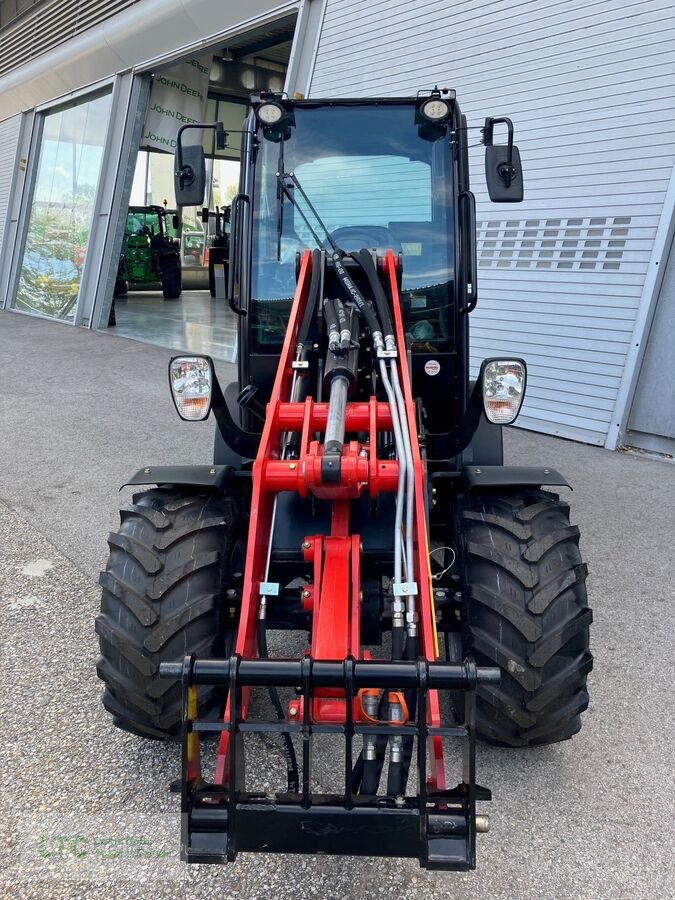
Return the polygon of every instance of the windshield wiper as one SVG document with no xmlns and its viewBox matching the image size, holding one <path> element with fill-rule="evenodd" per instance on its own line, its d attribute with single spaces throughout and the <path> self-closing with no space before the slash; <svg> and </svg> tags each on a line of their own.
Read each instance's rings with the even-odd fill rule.
<svg viewBox="0 0 675 900">
<path fill-rule="evenodd" d="M 318 247 L 330 251 L 336 275 L 347 295 L 354 303 L 359 312 L 363 317 L 372 336 L 377 349 L 383 348 L 382 328 L 377 319 L 375 312 L 371 303 L 367 301 L 348 273 L 342 260 L 348 255 L 337 244 L 298 180 L 294 173 L 286 173 L 280 168 L 277 178 L 283 192 L 301 216 L 311 233 Z M 296 191 L 300 194 L 323 231 L 326 239 L 321 239 L 313 227 L 305 213 L 297 202 Z M 357 256 L 351 256 L 363 269 L 363 264 Z"/>
<path fill-rule="evenodd" d="M 284 194 L 280 179 L 280 173 L 284 173 L 284 146 L 285 142 L 282 136 L 280 140 L 278 163 L 277 164 L 277 185 L 276 189 L 277 207 L 277 260 L 281 261 L 281 246 L 284 218 Z"/>
<path fill-rule="evenodd" d="M 283 193 L 289 200 L 291 204 L 299 213 L 313 237 L 319 249 L 329 250 L 341 257 L 345 254 L 334 240 L 330 232 L 302 187 L 295 173 L 287 173 L 280 167 L 277 177 L 280 188 Z M 297 190 L 326 236 L 324 240 L 320 238 L 305 212 L 298 203 L 293 193 Z"/>
</svg>

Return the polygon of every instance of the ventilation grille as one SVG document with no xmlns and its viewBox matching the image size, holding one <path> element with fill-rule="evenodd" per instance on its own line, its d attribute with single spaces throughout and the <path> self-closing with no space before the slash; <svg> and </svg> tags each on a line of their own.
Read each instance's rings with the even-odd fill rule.
<svg viewBox="0 0 675 900">
<path fill-rule="evenodd" d="M 138 0 L 45 0 L 29 12 L 24 13 L 18 20 L 0 32 L 0 76 L 5 74 L 140 1 Z"/>
<path fill-rule="evenodd" d="M 478 247 L 479 267 L 486 268 L 582 270 L 608 271 L 620 269 L 626 246 L 631 217 L 612 217 L 573 218 L 513 221 L 486 221 L 478 224 Z"/>
</svg>

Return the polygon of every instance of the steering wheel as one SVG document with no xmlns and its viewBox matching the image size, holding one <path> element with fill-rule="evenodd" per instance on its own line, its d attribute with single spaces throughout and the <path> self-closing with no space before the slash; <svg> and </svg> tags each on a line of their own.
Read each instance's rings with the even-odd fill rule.
<svg viewBox="0 0 675 900">
<path fill-rule="evenodd" d="M 338 246 L 347 252 L 355 252 L 364 248 L 376 248 L 382 250 L 392 249 L 396 254 L 402 250 L 399 240 L 389 228 L 383 226 L 369 225 L 339 227 L 330 234 Z"/>
</svg>

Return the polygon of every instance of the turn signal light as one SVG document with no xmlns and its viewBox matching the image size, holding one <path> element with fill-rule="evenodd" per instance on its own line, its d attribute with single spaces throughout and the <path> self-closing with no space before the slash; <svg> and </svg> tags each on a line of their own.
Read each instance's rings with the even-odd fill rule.
<svg viewBox="0 0 675 900">
<path fill-rule="evenodd" d="M 521 359 L 490 359 L 484 361 L 481 368 L 481 380 L 484 411 L 488 420 L 494 424 L 507 425 L 513 423 L 519 414 L 525 394 L 526 382 L 526 363 Z"/>
<path fill-rule="evenodd" d="M 180 356 L 172 358 L 169 365 L 169 380 L 172 397 L 179 416 L 186 421 L 201 421 L 207 418 L 211 409 L 214 374 L 212 359 L 206 356 Z"/>
</svg>

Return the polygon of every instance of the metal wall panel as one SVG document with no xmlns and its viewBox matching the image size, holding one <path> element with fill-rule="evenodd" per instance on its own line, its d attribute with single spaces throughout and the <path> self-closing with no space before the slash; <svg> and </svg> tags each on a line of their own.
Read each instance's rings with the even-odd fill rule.
<svg viewBox="0 0 675 900">
<path fill-rule="evenodd" d="M 18 115 L 0 123 L 0 252 L 1 254 L 10 194 L 15 170 L 17 147 L 22 116 Z"/>
<path fill-rule="evenodd" d="M 131 69 L 149 71 L 191 52 L 202 52 L 210 46 L 225 46 L 230 38 L 284 18 L 298 8 L 298 0 L 205 0 L 142 0 L 138 2 L 117 4 L 115 14 L 73 36 L 21 65 L 16 65 L 0 77 L 0 119 L 58 100 L 71 92 L 78 92 Z"/>
<path fill-rule="evenodd" d="M 25 13 L 15 24 L 9 26 L 0 33 L 0 75 L 4 74 L 81 33 L 140 0 L 47 0 L 38 5 L 35 9 Z"/>
<path fill-rule="evenodd" d="M 664 274 L 658 303 L 652 324 L 632 406 L 626 438 L 628 444 L 659 452 L 673 454 L 675 450 L 675 395 L 672 384 L 672 372 L 675 359 L 675 242 L 671 242 L 671 248 Z"/>
<path fill-rule="evenodd" d="M 645 305 L 648 273 L 675 158 L 675 132 L 664 124 L 675 119 L 675 7 L 671 0 L 653 0 L 648 4 L 631 0 L 561 0 L 543 5 L 535 0 L 506 4 L 501 0 L 424 0 L 413 5 L 401 0 L 328 0 L 310 91 L 311 96 L 408 95 L 436 84 L 455 88 L 470 125 L 480 126 L 486 114 L 512 116 L 525 170 L 525 202 L 514 206 L 490 204 L 486 194 L 481 147 L 473 147 L 471 170 L 479 221 L 480 304 L 472 316 L 472 360 L 475 366 L 486 355 L 517 353 L 529 360 L 528 396 L 519 424 L 541 431 L 600 444 L 606 443 L 641 305 Z"/>
</svg>

